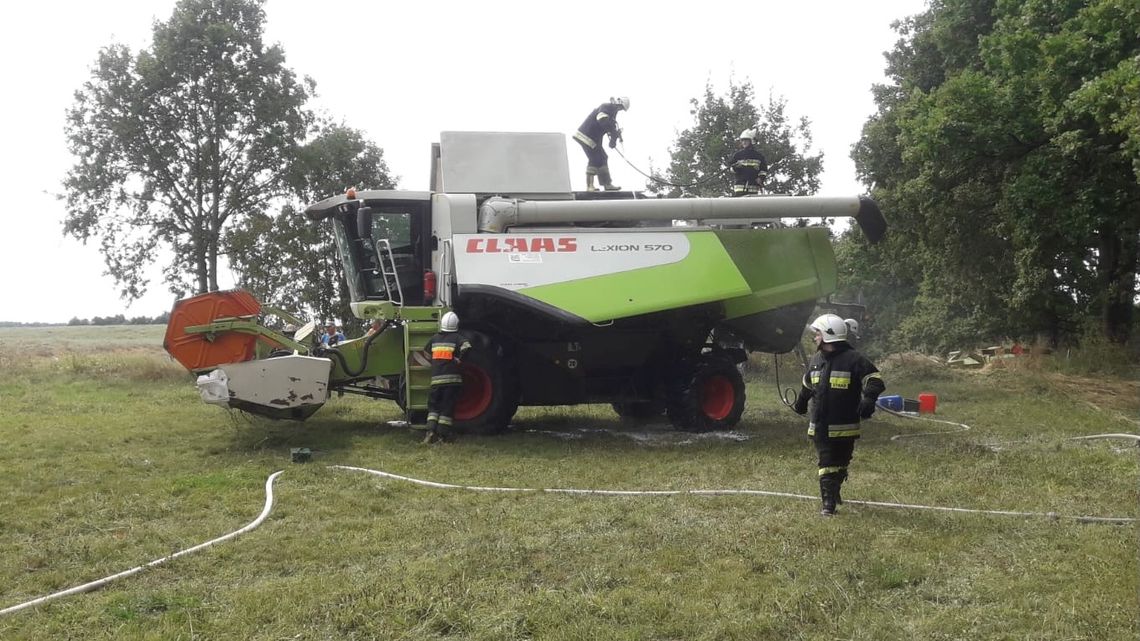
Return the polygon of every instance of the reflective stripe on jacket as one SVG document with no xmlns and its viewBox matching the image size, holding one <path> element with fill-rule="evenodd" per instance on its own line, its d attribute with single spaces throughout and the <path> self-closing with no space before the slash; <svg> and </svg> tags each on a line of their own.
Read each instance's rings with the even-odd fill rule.
<svg viewBox="0 0 1140 641">
<path fill-rule="evenodd" d="M 471 344 L 462 331 L 457 332 L 443 332 L 433 335 L 427 343 L 425 348 L 431 356 L 432 361 L 431 370 L 431 386 L 462 384 L 462 377 L 460 373 L 458 360 L 471 348 Z"/>
</svg>

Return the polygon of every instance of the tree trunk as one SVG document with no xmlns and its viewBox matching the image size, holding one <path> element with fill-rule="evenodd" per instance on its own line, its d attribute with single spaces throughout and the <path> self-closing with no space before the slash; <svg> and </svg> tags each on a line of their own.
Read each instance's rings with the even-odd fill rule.
<svg viewBox="0 0 1140 641">
<path fill-rule="evenodd" d="M 195 239 L 193 244 L 195 271 L 195 276 L 197 283 L 195 294 L 202 294 L 209 291 L 208 269 L 206 259 L 204 247 L 199 233 Z"/>
<path fill-rule="evenodd" d="M 219 289 L 217 280 L 218 262 L 218 234 L 211 231 L 207 249 L 207 264 L 209 280 L 209 291 L 216 291 Z"/>
<path fill-rule="evenodd" d="M 1128 342 L 1133 327 L 1137 269 L 1137 263 L 1140 256 L 1140 227 L 1134 217 L 1126 217 L 1120 226 L 1113 221 L 1107 221 L 1100 231 L 1100 255 L 1099 268 L 1104 294 L 1101 310 L 1102 328 L 1105 337 L 1113 343 L 1122 344 Z"/>
</svg>

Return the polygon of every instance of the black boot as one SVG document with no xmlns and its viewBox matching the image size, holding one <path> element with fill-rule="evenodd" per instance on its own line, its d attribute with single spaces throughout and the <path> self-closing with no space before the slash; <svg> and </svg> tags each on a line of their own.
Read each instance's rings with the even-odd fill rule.
<svg viewBox="0 0 1140 641">
<path fill-rule="evenodd" d="M 847 479 L 848 475 L 847 469 L 845 468 L 838 472 L 835 487 L 835 496 L 837 505 L 843 505 L 843 500 L 841 494 L 841 489 L 843 482 Z"/>
<path fill-rule="evenodd" d="M 598 169 L 598 177 L 604 190 L 609 191 L 616 191 L 621 189 L 620 186 L 613 185 L 609 167 L 603 167 Z"/>
<path fill-rule="evenodd" d="M 821 500 L 821 507 L 820 514 L 824 516 L 833 516 L 836 514 L 837 503 L 838 483 L 837 474 L 833 473 L 829 473 L 819 476 Z"/>
</svg>

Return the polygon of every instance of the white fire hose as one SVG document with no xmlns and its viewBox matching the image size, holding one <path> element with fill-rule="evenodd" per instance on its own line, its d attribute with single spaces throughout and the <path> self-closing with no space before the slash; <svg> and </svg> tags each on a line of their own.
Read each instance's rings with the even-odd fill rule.
<svg viewBox="0 0 1140 641">
<path fill-rule="evenodd" d="M 507 493 L 554 493 L 578 495 L 621 496 L 672 496 L 676 495 L 707 496 L 739 495 L 818 500 L 818 496 L 764 490 L 744 489 L 636 490 L 561 488 L 531 488 L 460 485 L 420 479 L 375 469 L 333 464 L 330 468 L 361 472 L 436 489 Z M 222 536 L 110 576 L 37 598 L 0 610 L 0 615 L 9 614 L 67 596 L 95 590 L 115 580 L 133 575 L 144 570 L 236 537 L 257 528 L 267 518 L 273 507 L 273 483 L 284 471 L 278 471 L 271 474 L 265 482 L 265 503 L 260 515 L 244 527 Z M 1140 520 L 1134 517 L 1112 517 L 1063 515 L 1052 512 L 1033 512 L 1002 510 L 992 510 L 845 499 L 845 504 L 904 509 L 1029 518 L 1043 517 L 1053 520 L 1070 520 L 1082 523 L 1130 524 Z M 1140 436 L 1132 434 L 1102 434 L 1066 439 L 1075 440 L 1110 438 L 1125 438 L 1140 441 Z M 956 425 L 969 430 L 965 425 L 937 419 L 927 419 Z"/>
</svg>

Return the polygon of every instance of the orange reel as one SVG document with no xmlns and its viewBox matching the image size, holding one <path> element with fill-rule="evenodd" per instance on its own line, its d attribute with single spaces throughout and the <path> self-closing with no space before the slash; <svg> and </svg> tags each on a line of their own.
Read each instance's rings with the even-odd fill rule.
<svg viewBox="0 0 1140 641">
<path fill-rule="evenodd" d="M 211 292 L 177 301 L 172 309 L 163 343 L 165 349 L 172 357 L 189 370 L 194 371 L 229 363 L 248 361 L 255 357 L 256 335 L 237 332 L 225 332 L 214 335 L 214 340 L 208 340 L 206 334 L 194 333 L 189 334 L 184 331 L 187 327 L 205 325 L 220 318 L 258 317 L 262 306 L 247 290 L 234 290 Z"/>
</svg>

